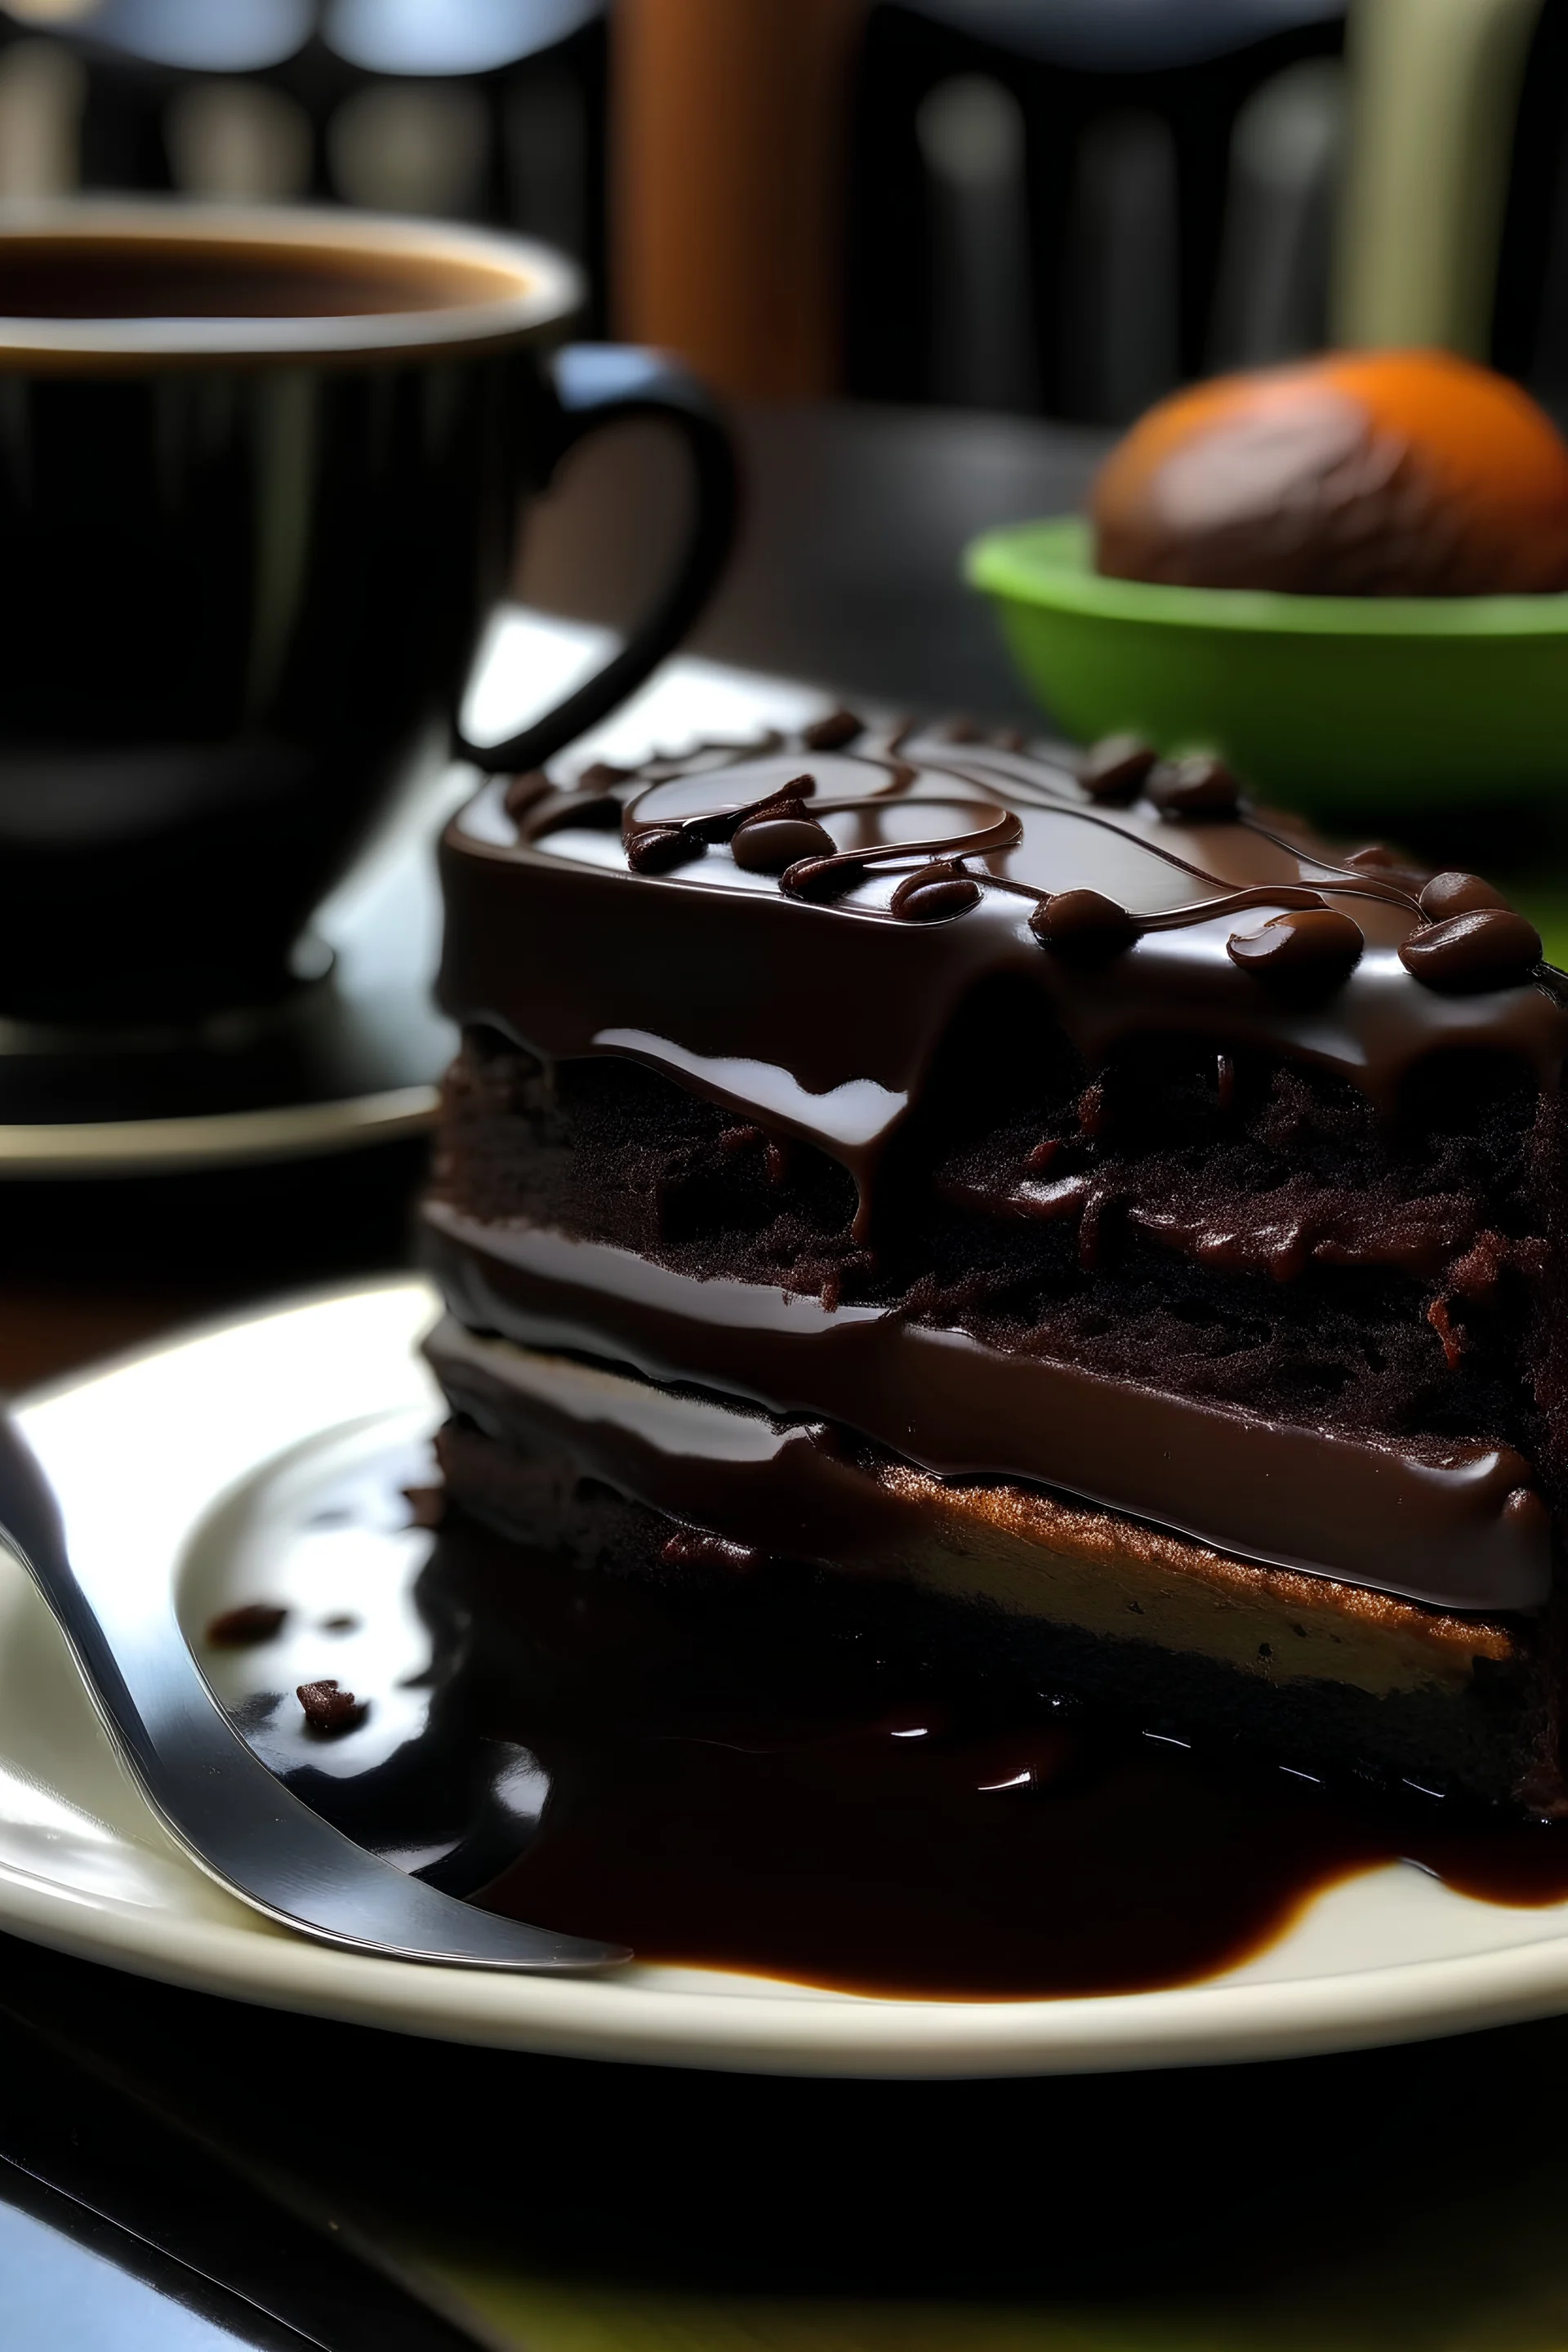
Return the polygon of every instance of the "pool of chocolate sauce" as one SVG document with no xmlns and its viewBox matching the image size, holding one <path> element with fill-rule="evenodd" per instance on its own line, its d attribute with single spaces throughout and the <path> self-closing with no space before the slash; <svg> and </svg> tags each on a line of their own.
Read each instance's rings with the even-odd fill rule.
<svg viewBox="0 0 1568 2352">
<path fill-rule="evenodd" d="M 984 1682 L 945 1669 L 927 1623 L 901 1623 L 896 1596 L 871 1620 L 846 1612 L 833 1580 L 762 1587 L 742 1577 L 698 1591 L 571 1570 L 452 1515 L 434 1541 L 413 1593 L 432 1641 L 424 1730 L 389 1753 L 370 1736 L 394 1694 L 355 1685 L 369 1706 L 363 1727 L 312 1749 L 290 1730 L 292 1785 L 353 1835 L 416 1866 L 436 1885 L 533 1922 L 627 1943 L 642 1959 L 731 1969 L 879 1996 L 987 2000 L 1126 1992 L 1188 1983 L 1237 1966 L 1275 1940 L 1318 1892 L 1352 1874 L 1403 1857 L 1475 1897 L 1531 1906 L 1568 1900 L 1568 1826 L 1495 1822 L 1431 1794 L 1334 1790 L 1268 1763 L 1200 1752 L 1047 1693 Z M 291 1693 L 269 1702 L 279 1726 L 297 1706 Z"/>
</svg>

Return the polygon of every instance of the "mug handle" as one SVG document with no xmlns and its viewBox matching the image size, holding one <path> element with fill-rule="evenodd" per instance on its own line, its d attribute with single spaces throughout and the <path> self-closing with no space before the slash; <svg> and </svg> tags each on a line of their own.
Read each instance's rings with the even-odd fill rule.
<svg viewBox="0 0 1568 2352">
<path fill-rule="evenodd" d="M 632 346 L 585 343 L 565 347 L 554 356 L 552 373 L 558 413 L 556 436 L 542 478 L 548 483 L 565 454 L 597 430 L 630 418 L 653 416 L 675 427 L 690 454 L 695 472 L 695 509 L 673 574 L 652 610 L 607 664 L 558 706 L 519 733 L 492 746 L 474 745 L 458 731 L 458 754 L 489 772 L 526 770 L 539 765 L 626 698 L 680 641 L 714 589 L 733 545 L 739 509 L 739 476 L 734 447 L 714 401 L 700 383 L 675 362 L 659 353 Z"/>
</svg>

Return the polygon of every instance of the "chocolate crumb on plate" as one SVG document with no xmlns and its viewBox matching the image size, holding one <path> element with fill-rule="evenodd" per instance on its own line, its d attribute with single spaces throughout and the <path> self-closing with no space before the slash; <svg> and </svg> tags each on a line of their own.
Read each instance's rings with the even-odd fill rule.
<svg viewBox="0 0 1568 2352">
<path fill-rule="evenodd" d="M 205 1638 L 210 1645 L 219 1648 L 244 1648 L 262 1645 L 275 1639 L 286 1622 L 289 1612 L 284 1605 L 259 1601 L 237 1605 L 211 1618 L 205 1628 Z"/>
<path fill-rule="evenodd" d="M 368 1713 L 368 1702 L 358 1699 L 353 1692 L 342 1688 L 336 1678 L 325 1678 L 298 1685 L 296 1694 L 310 1730 L 321 1737 L 337 1737 L 360 1726 Z"/>
</svg>

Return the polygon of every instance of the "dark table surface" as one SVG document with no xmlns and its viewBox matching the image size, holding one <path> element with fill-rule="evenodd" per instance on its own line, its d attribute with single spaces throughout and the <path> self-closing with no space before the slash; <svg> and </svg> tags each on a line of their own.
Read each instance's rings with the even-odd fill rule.
<svg viewBox="0 0 1568 2352">
<path fill-rule="evenodd" d="M 692 649 L 737 665 L 810 677 L 880 700 L 1021 723 L 1039 715 L 1010 666 L 986 603 L 959 583 L 963 546 L 988 526 L 1079 508 L 1109 436 L 998 415 L 847 404 L 833 407 L 750 408 L 736 418 L 749 486 L 742 543 L 725 584 L 690 641 Z M 519 580 L 527 599 L 562 611 L 624 624 L 645 604 L 672 540 L 683 484 L 665 458 L 657 425 L 632 425 L 585 453 L 556 495 L 540 508 Z"/>
<path fill-rule="evenodd" d="M 996 2084 L 867 2084 L 756 2080 L 572 2063 L 419 2043 L 182 1993 L 0 1938 L 0 2345 L 117 2352 L 233 2341 L 391 2348 L 475 2341 L 554 2352 L 893 2351 L 1248 2352 L 1321 2346 L 1545 2352 L 1568 2341 L 1567 2165 L 1553 2084 L 1568 2080 L 1568 2025 L 1551 2024 L 1360 2056 L 1187 2074 Z M 983 417 L 837 409 L 750 413 L 740 421 L 752 482 L 746 544 L 696 646 L 728 662 L 819 677 L 848 693 L 1011 720 L 1029 716 L 983 607 L 955 585 L 959 549 L 986 523 L 1074 505 L 1099 448 L 1093 437 Z M 12 1189 L 0 1238 L 0 1382 L 13 1388 L 226 1303 L 402 1258 L 417 1151 L 200 1188 Z M 520 580 L 530 601 L 593 618 L 626 618 L 668 550 L 677 494 L 651 437 L 637 432 L 584 464 L 542 515 Z"/>
</svg>

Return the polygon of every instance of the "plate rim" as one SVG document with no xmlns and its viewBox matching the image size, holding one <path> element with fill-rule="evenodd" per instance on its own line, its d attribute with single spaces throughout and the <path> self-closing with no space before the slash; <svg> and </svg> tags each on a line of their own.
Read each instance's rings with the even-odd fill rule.
<svg viewBox="0 0 1568 2352">
<path fill-rule="evenodd" d="M 302 1940 L 235 1906 L 233 1919 L 107 1903 L 17 1865 L 0 1865 L 0 1931 L 110 1966 L 221 1997 L 420 2036 L 554 2055 L 741 2072 L 849 2077 L 950 2078 L 1164 2069 L 1328 2053 L 1528 2021 L 1568 2009 L 1568 1931 L 1487 1950 L 1245 1984 L 1220 1979 L 1145 1992 L 1018 2000 L 939 2001 L 871 1998 L 687 1968 L 613 1980 L 489 1976 L 344 1953 Z M 215 1341 L 242 1349 L 289 1318 L 303 1318 L 319 1350 L 337 1318 L 340 1336 L 380 1317 L 405 1329 L 408 1345 L 439 1309 L 436 1289 L 421 1276 L 398 1276 L 307 1290 L 203 1323 L 26 1392 L 15 1405 L 21 1423 L 139 1379 L 180 1355 L 200 1366 Z M 186 1524 L 187 1537 L 235 1482 L 226 1477 Z M 249 1480 L 274 1456 L 265 1446 L 241 1475 Z M 149 1815 L 150 1843 L 168 1843 Z M 341 1420 L 356 1417 L 351 1391 Z M 188 1863 L 193 1886 L 207 1885 Z"/>
<path fill-rule="evenodd" d="M 121 1120 L 47 1123 L 0 1123 L 0 1180 L 41 1177 L 60 1178 L 149 1173 L 313 1156 L 333 1150 L 353 1150 L 429 1131 L 436 1116 L 439 1088 L 431 1084 L 416 1084 L 317 1103 L 299 1103 L 227 1112 Z"/>
</svg>

